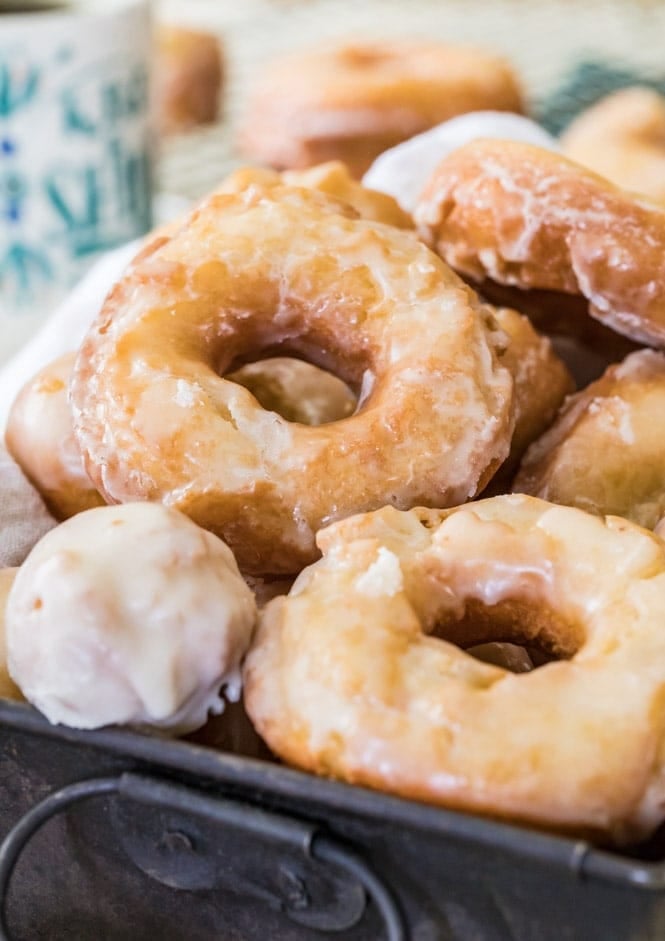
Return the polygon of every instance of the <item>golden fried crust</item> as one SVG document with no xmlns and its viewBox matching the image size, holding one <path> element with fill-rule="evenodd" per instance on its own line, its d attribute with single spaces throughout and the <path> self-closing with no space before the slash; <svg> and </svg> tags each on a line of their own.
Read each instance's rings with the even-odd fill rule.
<svg viewBox="0 0 665 941">
<path fill-rule="evenodd" d="M 326 522 L 387 503 L 450 505 L 473 497 L 506 456 L 512 428 L 512 378 L 496 357 L 504 336 L 472 292 L 411 233 L 357 218 L 352 209 L 319 192 L 285 186 L 251 187 L 239 194 L 213 196 L 168 242 L 160 242 L 127 272 L 108 297 L 77 358 L 70 389 L 77 437 L 92 479 L 109 501 L 156 500 L 175 506 L 229 542 L 243 570 L 257 574 L 295 572 L 318 556 L 313 535 Z M 276 351 L 306 359 L 337 374 L 361 399 L 353 416 L 314 429 L 289 422 L 261 408 L 251 392 L 222 378 L 239 361 L 251 361 Z"/>
<path fill-rule="evenodd" d="M 92 507 L 104 505 L 104 500 L 93 485 L 85 470 L 79 447 L 74 435 L 72 419 L 67 396 L 68 384 L 76 353 L 67 353 L 43 368 L 22 389 L 12 406 L 8 419 L 5 435 L 7 449 L 39 492 L 53 515 L 61 521 Z"/>
<path fill-rule="evenodd" d="M 338 161 L 332 161 L 312 167 L 307 170 L 278 172 L 264 168 L 249 167 L 240 169 L 229 175 L 215 192 L 224 193 L 239 192 L 256 182 L 264 186 L 285 184 L 319 190 L 352 206 L 362 218 L 393 225 L 399 228 L 413 228 L 413 222 L 410 216 L 403 210 L 392 196 L 369 188 L 354 180 L 345 164 Z"/>
<path fill-rule="evenodd" d="M 251 158 L 279 169 L 302 168 L 333 159 L 343 160 L 356 178 L 361 176 L 380 152 L 455 115 L 478 110 L 523 111 L 522 93 L 512 69 L 502 58 L 477 49 L 421 41 L 363 42 L 325 47 L 278 60 L 267 66 L 249 101 L 239 140 L 242 151 Z"/>
<path fill-rule="evenodd" d="M 587 298 L 591 315 L 625 336 L 651 345 L 665 346 L 665 212 L 653 204 L 640 200 L 576 164 L 549 151 L 516 142 L 480 140 L 454 151 L 440 164 L 427 185 L 414 215 L 422 235 L 453 268 L 480 282 L 485 278 L 518 287 L 559 291 Z"/>
<path fill-rule="evenodd" d="M 8 673 L 7 660 L 5 617 L 8 596 L 19 568 L 5 568 L 0 570 L 0 698 L 18 701 L 25 701 L 25 698 Z"/>
<path fill-rule="evenodd" d="M 527 447 L 550 425 L 566 395 L 574 391 L 573 379 L 565 365 L 555 352 L 549 339 L 537 333 L 528 318 L 509 308 L 496 308 L 494 315 L 500 327 L 508 334 L 509 341 L 502 362 L 510 370 L 514 380 L 514 404 L 516 420 L 508 458 L 501 471 L 514 470 Z"/>
<path fill-rule="evenodd" d="M 560 142 L 565 155 L 605 177 L 622 188 L 643 194 L 661 204 L 665 204 L 665 98 L 655 91 L 645 87 L 634 87 L 621 90 L 607 96 L 577 117 L 567 129 Z"/>
<path fill-rule="evenodd" d="M 600 834 L 622 843 L 652 833 L 665 815 L 665 716 L 662 705 L 665 688 L 665 543 L 646 531 L 618 518 L 601 519 L 567 507 L 558 507 L 530 497 L 513 495 L 493 498 L 448 511 L 415 509 L 403 514 L 389 507 L 335 524 L 318 534 L 324 558 L 301 573 L 289 595 L 267 604 L 244 668 L 245 706 L 258 732 L 278 756 L 301 768 L 415 799 L 568 830 Z M 519 675 L 477 660 L 459 649 L 490 640 L 535 644 L 568 658 Z"/>
<path fill-rule="evenodd" d="M 224 64 L 221 46 L 218 37 L 205 32 L 168 25 L 159 25 L 155 32 L 154 94 L 157 124 L 161 133 L 170 134 L 215 121 L 217 117 L 224 74 Z"/>
<path fill-rule="evenodd" d="M 600 515 L 613 514 L 624 517 L 652 529 L 665 513 L 665 355 L 647 350 L 632 354 L 621 364 L 610 367 L 601 378 L 568 400 L 553 426 L 528 449 L 513 487 L 513 491 L 528 493 L 553 502 L 574 506 Z"/>
</svg>

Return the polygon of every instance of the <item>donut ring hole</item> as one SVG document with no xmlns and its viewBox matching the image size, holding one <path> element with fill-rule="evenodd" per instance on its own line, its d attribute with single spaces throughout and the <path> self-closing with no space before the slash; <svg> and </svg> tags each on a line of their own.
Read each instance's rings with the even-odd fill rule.
<svg viewBox="0 0 665 941">
<path fill-rule="evenodd" d="M 215 367 L 218 375 L 223 379 L 247 365 L 277 358 L 288 358 L 302 361 L 334 376 L 346 384 L 356 396 L 360 394 L 364 375 L 367 369 L 374 372 L 378 364 L 374 360 L 378 351 L 346 346 L 332 331 L 306 330 L 299 326 L 297 335 L 278 337 L 268 324 L 264 329 L 260 324 L 253 332 L 237 333 L 233 340 L 223 338 Z"/>
<path fill-rule="evenodd" d="M 348 418 L 364 405 L 374 389 L 374 378 L 378 363 L 374 362 L 376 352 L 365 347 L 349 348 L 340 339 L 334 328 L 305 330 L 299 322 L 298 334 L 282 338 L 271 322 L 258 324 L 254 331 L 246 330 L 240 334 L 242 347 L 238 346 L 238 333 L 233 339 L 223 338 L 214 370 L 221 379 L 239 384 L 250 391 L 264 409 L 276 412 L 287 421 L 316 426 Z"/>
<path fill-rule="evenodd" d="M 584 630 L 578 625 L 569 623 L 555 610 L 520 599 L 508 599 L 490 607 L 473 598 L 466 603 L 462 618 L 437 622 L 432 635 L 455 644 L 477 659 L 497 665 L 514 672 L 526 672 L 556 660 L 570 660 L 577 652 L 585 641 Z"/>
<path fill-rule="evenodd" d="M 480 558 L 467 569 L 463 566 L 450 568 L 450 557 L 431 555 L 424 566 L 425 582 L 418 585 L 429 602 L 417 601 L 416 606 L 423 633 L 456 645 L 478 659 L 515 672 L 527 672 L 555 660 L 571 660 L 587 641 L 587 632 L 579 612 L 569 606 L 566 610 L 556 603 L 547 567 L 541 568 L 525 557 L 507 568 L 499 553 L 490 559 L 477 549 Z M 419 521 L 423 529 L 436 530 L 436 516 L 424 511 Z"/>
<path fill-rule="evenodd" d="M 225 378 L 242 386 L 254 395 L 260 406 L 266 410 L 275 412 L 287 421 L 313 426 L 318 426 L 349 417 L 355 411 L 358 400 L 347 384 L 332 373 L 311 364 L 304 360 L 288 357 L 272 357 L 267 359 L 247 364 L 234 372 L 227 374 Z"/>
<path fill-rule="evenodd" d="M 500 362 L 477 300 L 412 233 L 360 219 L 350 206 L 311 190 L 283 185 L 255 185 L 240 193 L 212 196 L 164 246 L 136 262 L 114 289 L 78 355 L 70 389 L 76 436 L 92 481 L 108 502 L 158 501 L 174 507 L 228 542 L 242 570 L 255 575 L 294 575 L 319 556 L 315 535 L 330 522 L 392 503 L 398 507 L 458 505 L 483 488 L 508 453 L 512 431 L 512 377 Z M 335 374 L 361 399 L 352 416 L 315 428 L 288 421 L 262 407 L 251 392 L 225 377 L 244 365 L 277 355 L 296 357 Z"/>
</svg>

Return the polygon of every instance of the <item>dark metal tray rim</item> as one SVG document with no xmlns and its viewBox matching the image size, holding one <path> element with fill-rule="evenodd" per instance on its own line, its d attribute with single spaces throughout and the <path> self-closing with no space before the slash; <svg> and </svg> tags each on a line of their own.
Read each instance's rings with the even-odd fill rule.
<svg viewBox="0 0 665 941">
<path fill-rule="evenodd" d="M 194 776 L 244 791 L 243 800 L 247 799 L 246 789 L 251 789 L 265 801 L 266 797 L 293 799 L 305 798 L 324 810 L 330 806 L 361 818 L 390 819 L 392 825 L 399 824 L 447 839 L 457 839 L 512 853 L 523 859 L 541 860 L 551 866 L 572 870 L 582 879 L 609 882 L 655 892 L 665 892 L 665 862 L 647 862 L 594 847 L 586 841 L 549 834 L 455 810 L 450 810 L 319 777 L 259 759 L 249 758 L 181 740 L 162 737 L 135 730 L 112 727 L 90 731 L 52 725 L 30 705 L 0 700 L 0 722 L 6 727 L 38 736 L 79 745 L 125 757 L 190 777 Z M 201 786 L 205 781 L 192 781 Z"/>
</svg>

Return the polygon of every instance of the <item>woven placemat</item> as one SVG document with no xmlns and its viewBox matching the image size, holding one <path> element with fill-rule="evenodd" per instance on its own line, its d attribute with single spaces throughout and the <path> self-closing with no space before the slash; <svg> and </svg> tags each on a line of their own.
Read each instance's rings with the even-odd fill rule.
<svg viewBox="0 0 665 941">
<path fill-rule="evenodd" d="M 160 0 L 156 12 L 161 18 L 197 26 L 219 34 L 225 45 L 229 69 L 222 123 L 164 143 L 158 167 L 158 183 L 162 189 L 194 198 L 204 193 L 241 160 L 233 145 L 233 129 L 244 106 L 249 85 L 267 59 L 329 38 L 410 36 L 480 44 L 508 55 L 522 76 L 529 95 L 532 112 L 552 130 L 559 131 L 578 110 L 614 88 L 640 81 L 653 83 L 665 89 L 662 45 L 665 34 L 665 4 L 658 0 L 234 0 Z"/>
</svg>

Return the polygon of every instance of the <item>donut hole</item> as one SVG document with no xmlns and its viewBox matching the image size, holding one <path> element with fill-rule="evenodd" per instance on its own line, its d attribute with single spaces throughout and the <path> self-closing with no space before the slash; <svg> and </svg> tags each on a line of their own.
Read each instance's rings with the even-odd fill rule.
<svg viewBox="0 0 665 941">
<path fill-rule="evenodd" d="M 518 673 L 533 670 L 553 661 L 572 659 L 586 639 L 583 628 L 564 619 L 559 612 L 548 607 L 544 601 L 537 605 L 522 600 L 508 599 L 493 605 L 487 605 L 475 599 L 467 599 L 462 617 L 439 620 L 432 634 L 456 645 L 478 659 Z"/>
<path fill-rule="evenodd" d="M 264 409 L 275 412 L 288 421 L 313 426 L 322 425 L 349 417 L 356 410 L 357 398 L 345 382 L 331 372 L 303 360 L 287 357 L 271 357 L 260 361 L 246 364 L 223 378 L 241 385 L 250 391 Z"/>
</svg>

